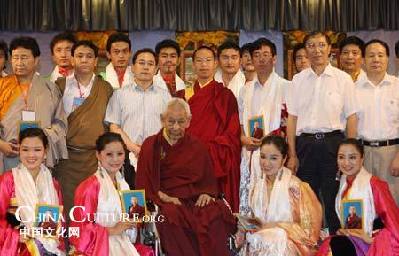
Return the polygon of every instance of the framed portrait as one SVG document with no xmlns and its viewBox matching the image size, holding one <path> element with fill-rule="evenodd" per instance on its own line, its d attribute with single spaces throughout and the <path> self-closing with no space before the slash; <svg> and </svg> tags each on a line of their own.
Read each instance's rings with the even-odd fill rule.
<svg viewBox="0 0 399 256">
<path fill-rule="evenodd" d="M 249 136 L 254 138 L 261 139 L 264 137 L 264 118 L 262 114 L 261 116 L 257 116 L 253 117 L 248 120 L 249 133 L 248 134 Z"/>
<path fill-rule="evenodd" d="M 29 128 L 40 128 L 40 122 L 38 121 L 19 121 L 18 126 L 18 134 L 23 131 Z"/>
<path fill-rule="evenodd" d="M 186 86 L 193 86 L 197 78 L 193 70 L 193 63 L 192 56 L 194 51 L 187 51 L 187 50 L 182 53 L 181 70 L 180 76 L 186 84 Z"/>
<path fill-rule="evenodd" d="M 141 219 L 147 213 L 147 209 L 145 195 L 145 190 L 124 190 L 120 192 L 121 197 L 122 209 L 123 213 L 125 213 L 129 214 L 129 217 L 133 219 Z"/>
<path fill-rule="evenodd" d="M 35 226 L 41 228 L 43 228 L 43 234 L 44 236 L 55 237 L 57 236 L 57 231 L 58 231 L 61 224 L 61 222 L 62 206 L 56 205 L 38 204 L 36 207 L 35 214 L 36 218 L 35 219 L 36 221 Z"/>
<path fill-rule="evenodd" d="M 347 229 L 360 230 L 364 230 L 364 211 L 363 202 L 362 198 L 357 200 L 342 200 L 341 205 L 341 222 L 342 228 Z"/>
</svg>

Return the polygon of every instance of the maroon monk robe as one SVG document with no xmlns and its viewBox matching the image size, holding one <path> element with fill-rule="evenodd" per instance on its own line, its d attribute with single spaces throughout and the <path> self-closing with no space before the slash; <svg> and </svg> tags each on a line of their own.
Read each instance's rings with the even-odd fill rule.
<svg viewBox="0 0 399 256">
<path fill-rule="evenodd" d="M 204 193 L 213 197 L 217 197 L 218 191 L 212 168 L 212 164 L 205 146 L 198 140 L 190 136 L 186 135 L 171 147 L 163 136 L 162 131 L 156 135 L 151 136 L 145 140 L 141 148 L 136 177 L 136 189 L 145 189 L 147 199 L 151 200 L 159 206 L 159 215 L 165 217 L 165 221 L 156 223 L 163 249 L 167 255 L 179 256 L 196 255 L 206 256 L 211 255 L 228 255 L 227 244 L 228 234 L 235 232 L 236 223 L 235 219 L 228 208 L 222 200 L 217 200 L 204 207 L 196 207 L 195 203 L 199 196 Z M 180 206 L 175 204 L 162 202 L 158 195 L 158 190 L 170 196 L 179 198 L 182 203 Z"/>
<path fill-rule="evenodd" d="M 239 206 L 240 161 L 241 160 L 240 127 L 238 109 L 236 98 L 232 92 L 222 84 L 212 80 L 209 84 L 201 89 L 197 81 L 194 86 L 194 94 L 188 101 L 192 114 L 192 119 L 187 132 L 199 138 L 202 142 L 206 144 L 210 153 L 216 178 L 218 182 L 219 187 L 232 208 L 233 212 L 238 212 Z"/>
</svg>

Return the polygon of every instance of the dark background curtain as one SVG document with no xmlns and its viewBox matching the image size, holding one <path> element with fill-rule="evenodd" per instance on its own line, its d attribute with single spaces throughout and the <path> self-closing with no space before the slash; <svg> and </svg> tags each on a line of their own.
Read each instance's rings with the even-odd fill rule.
<svg viewBox="0 0 399 256">
<path fill-rule="evenodd" d="M 390 30 L 399 30 L 399 0 L 393 0 L 0 0 L 0 31 L 48 31 L 71 30 L 122 30 L 126 31 L 149 30 L 166 30 L 189 31 L 216 30 L 237 30 L 241 29 L 249 31 L 277 30 L 282 31 L 295 29 L 308 30 L 323 30 L 348 31 L 381 29 Z"/>
</svg>

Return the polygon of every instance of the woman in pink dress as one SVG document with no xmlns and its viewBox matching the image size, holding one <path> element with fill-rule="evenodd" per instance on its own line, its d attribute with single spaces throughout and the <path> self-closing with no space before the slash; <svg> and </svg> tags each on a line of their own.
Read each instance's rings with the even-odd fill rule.
<svg viewBox="0 0 399 256">
<path fill-rule="evenodd" d="M 36 227 L 39 220 L 35 214 L 35 209 L 38 204 L 45 204 L 62 207 L 63 203 L 59 185 L 52 177 L 50 170 L 42 163 L 45 161 L 48 145 L 48 140 L 42 129 L 36 128 L 29 128 L 22 131 L 19 136 L 19 150 L 20 164 L 0 176 L 0 255 L 14 256 L 18 255 L 22 255 L 26 256 L 31 255 L 65 255 L 65 250 L 62 237 L 48 237 L 46 231 L 33 234 L 32 232 Z M 50 229 L 50 234 L 54 231 Z"/>
</svg>

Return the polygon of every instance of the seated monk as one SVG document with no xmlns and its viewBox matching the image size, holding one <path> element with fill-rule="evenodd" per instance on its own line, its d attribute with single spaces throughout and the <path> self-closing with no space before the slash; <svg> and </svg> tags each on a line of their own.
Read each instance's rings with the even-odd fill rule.
<svg viewBox="0 0 399 256">
<path fill-rule="evenodd" d="M 158 134 L 148 137 L 143 143 L 139 157 L 136 178 L 136 189 L 145 189 L 147 198 L 159 206 L 159 216 L 164 216 L 164 221 L 155 222 L 160 236 L 162 249 L 168 255 L 178 256 L 197 255 L 205 256 L 210 255 L 229 255 L 227 244 L 228 235 L 234 232 L 236 223 L 235 219 L 223 200 L 217 199 L 218 191 L 210 157 L 206 147 L 197 139 L 185 133 L 185 129 L 189 126 L 191 115 L 189 106 L 183 99 L 173 98 L 168 104 L 166 111 L 160 116 L 163 128 Z"/>
</svg>

